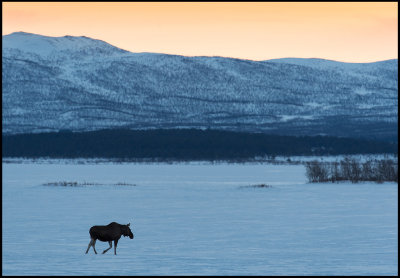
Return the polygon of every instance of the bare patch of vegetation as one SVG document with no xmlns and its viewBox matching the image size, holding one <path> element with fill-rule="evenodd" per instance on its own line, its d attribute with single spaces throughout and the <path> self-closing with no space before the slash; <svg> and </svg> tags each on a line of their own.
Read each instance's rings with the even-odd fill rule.
<svg viewBox="0 0 400 278">
<path fill-rule="evenodd" d="M 124 182 L 118 182 L 120 183 L 116 183 L 115 185 L 120 186 L 136 186 L 136 184 L 132 184 Z"/>
<path fill-rule="evenodd" d="M 76 186 L 80 185 L 76 182 L 70 182 L 62 181 L 60 182 L 52 182 L 44 184 L 44 185 L 49 186 Z"/>
<path fill-rule="evenodd" d="M 267 184 L 259 184 L 255 185 L 250 185 L 244 186 L 240 186 L 240 188 L 272 188 L 272 186 Z"/>
<path fill-rule="evenodd" d="M 43 184 L 43 185 L 48 186 L 63 186 L 67 187 L 68 186 L 72 187 L 81 186 L 87 186 L 106 185 L 125 186 L 136 186 L 136 184 L 133 184 L 124 182 L 120 182 L 113 184 L 105 184 L 101 183 L 87 182 L 79 183 L 75 181 L 76 182 L 59 181 L 61 182 L 51 182 Z"/>
</svg>

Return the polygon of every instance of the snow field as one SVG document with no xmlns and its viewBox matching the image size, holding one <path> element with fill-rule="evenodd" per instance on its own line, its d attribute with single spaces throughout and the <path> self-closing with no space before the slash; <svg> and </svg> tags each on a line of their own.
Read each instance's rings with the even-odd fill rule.
<svg viewBox="0 0 400 278">
<path fill-rule="evenodd" d="M 294 275 L 397 275 L 398 187 L 395 183 L 377 184 L 373 183 L 307 184 L 304 165 L 230 164 L 100 164 L 96 165 L 23 163 L 19 164 L 3 163 L 3 216 L 2 259 L 3 275 Z M 93 225 L 104 225 L 114 221 L 124 224 L 131 222 L 134 239 L 120 238 L 116 256 L 110 251 L 103 255 L 102 251 L 108 247 L 108 243 L 96 242 L 97 255 L 91 250 L 85 255 L 89 240 L 89 228 Z M 60 181 L 103 184 L 83 187 L 44 186 L 45 183 Z M 245 188 L 241 186 L 260 184 L 272 184 L 272 188 Z M 120 182 L 126 182 L 137 186 L 114 186 Z"/>
</svg>

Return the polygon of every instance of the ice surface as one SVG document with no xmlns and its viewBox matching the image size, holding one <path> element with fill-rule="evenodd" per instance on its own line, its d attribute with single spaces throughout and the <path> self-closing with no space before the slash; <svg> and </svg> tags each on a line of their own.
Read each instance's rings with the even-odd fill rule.
<svg viewBox="0 0 400 278">
<path fill-rule="evenodd" d="M 294 275 L 398 275 L 398 240 L 398 186 L 394 183 L 377 184 L 373 183 L 307 184 L 305 176 L 305 168 L 301 165 L 231 164 L 81 164 L 25 163 L 3 163 L 3 218 L 2 256 L 3 275 Z M 104 225 L 112 221 L 123 223 L 131 222 L 134 239 L 120 238 L 116 256 L 110 251 L 102 256 L 101 251 L 108 247 L 108 243 L 98 242 L 95 246 L 99 254 L 95 255 L 92 249 L 85 255 L 89 240 L 89 228 L 93 225 Z M 57 181 L 102 183 L 97 186 L 69 187 L 50 187 L 41 184 Z M 260 184 L 271 184 L 273 188 L 244 188 L 240 186 Z M 120 182 L 132 183 L 137 186 L 114 186 Z"/>
</svg>

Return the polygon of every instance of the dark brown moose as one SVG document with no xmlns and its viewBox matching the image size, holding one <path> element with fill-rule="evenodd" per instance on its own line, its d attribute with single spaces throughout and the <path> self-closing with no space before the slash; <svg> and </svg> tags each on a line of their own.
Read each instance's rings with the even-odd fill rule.
<svg viewBox="0 0 400 278">
<path fill-rule="evenodd" d="M 108 249 L 104 250 L 102 254 L 106 253 L 110 249 L 112 248 L 112 241 L 114 241 L 114 253 L 116 256 L 116 250 L 118 242 L 121 236 L 129 236 L 130 240 L 134 238 L 134 235 L 129 227 L 130 223 L 126 225 L 122 225 L 115 222 L 113 222 L 105 226 L 94 226 L 90 228 L 89 232 L 91 240 L 86 251 L 86 255 L 92 245 L 93 249 L 96 255 L 97 253 L 95 247 L 96 239 L 104 242 L 108 242 L 110 246 Z"/>
</svg>

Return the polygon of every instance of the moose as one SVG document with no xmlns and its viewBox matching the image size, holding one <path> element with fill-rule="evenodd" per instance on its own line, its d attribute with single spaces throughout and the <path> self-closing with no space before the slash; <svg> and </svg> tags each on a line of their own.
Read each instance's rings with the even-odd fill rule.
<svg viewBox="0 0 400 278">
<path fill-rule="evenodd" d="M 95 244 L 97 239 L 101 241 L 109 243 L 109 248 L 105 249 L 102 254 L 106 253 L 108 250 L 112 248 L 112 241 L 114 241 L 114 253 L 116 256 L 116 250 L 118 241 L 123 234 L 124 237 L 129 236 L 130 240 L 134 238 L 134 235 L 129 227 L 130 223 L 126 225 L 122 225 L 115 222 L 111 222 L 111 223 L 105 226 L 92 226 L 89 231 L 90 236 L 91 240 L 86 251 L 86 255 L 92 245 L 93 249 L 96 255 L 97 253 L 95 248 Z"/>
</svg>

